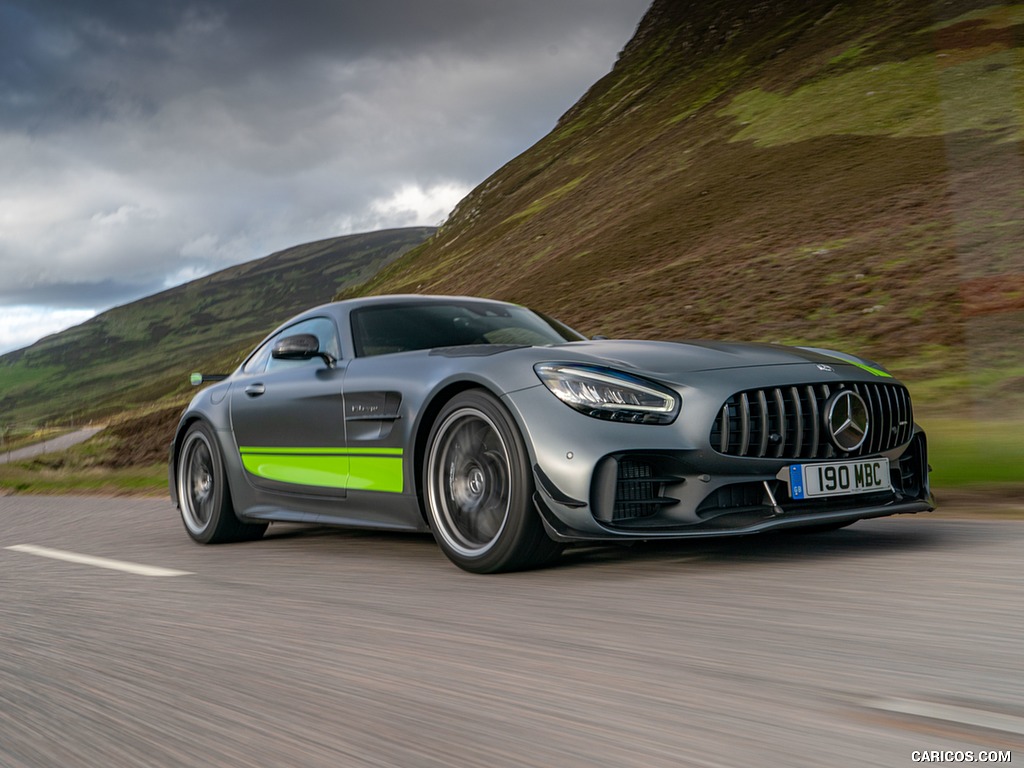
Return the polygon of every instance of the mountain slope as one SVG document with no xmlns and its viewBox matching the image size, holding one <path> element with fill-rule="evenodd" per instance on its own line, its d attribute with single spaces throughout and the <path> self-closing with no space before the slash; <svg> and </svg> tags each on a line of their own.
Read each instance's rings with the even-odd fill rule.
<svg viewBox="0 0 1024 768">
<path fill-rule="evenodd" d="M 273 327 L 304 308 L 329 301 L 337 291 L 369 279 L 377 270 L 413 247 L 434 231 L 428 226 L 333 238 L 291 248 L 217 273 L 106 312 L 77 327 L 46 338 L 29 347 L 0 357 L 0 424 L 46 419 L 51 420 L 102 416 L 145 403 L 187 386 L 188 373 L 203 366 L 226 367 Z"/>
<path fill-rule="evenodd" d="M 804 341 L 865 350 L 928 376 L 992 365 L 1021 365 L 1008 343 L 1024 328 L 1024 271 L 1019 248 L 1023 235 L 1020 91 L 1024 6 L 906 0 L 849 3 L 656 0 L 609 75 L 599 81 L 542 141 L 498 171 L 468 195 L 434 238 L 384 270 L 362 290 L 369 293 L 404 292 L 472 293 L 518 301 L 554 314 L 586 332 L 617 336 L 744 338 L 771 341 Z"/>
</svg>

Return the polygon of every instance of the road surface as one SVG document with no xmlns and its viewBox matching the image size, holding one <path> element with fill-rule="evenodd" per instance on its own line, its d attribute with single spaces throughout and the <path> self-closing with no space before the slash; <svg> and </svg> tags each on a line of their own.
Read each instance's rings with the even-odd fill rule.
<svg viewBox="0 0 1024 768">
<path fill-rule="evenodd" d="M 871 521 L 829 534 L 578 551 L 548 570 L 500 576 L 470 576 L 449 565 L 428 537 L 275 526 L 261 542 L 215 547 L 191 544 L 168 502 L 160 500 L 0 496 L 0 767 L 68 766 L 330 766 L 417 767 L 910 766 L 917 751 L 1011 752 L 1014 764 L 1024 761 L 1024 530 L 1022 522 L 954 521 L 925 516 Z"/>
<path fill-rule="evenodd" d="M 86 441 L 106 427 L 102 426 L 95 426 L 81 429 L 38 443 L 15 450 L 0 452 L 0 464 L 25 460 L 49 453 L 62 451 Z"/>
</svg>

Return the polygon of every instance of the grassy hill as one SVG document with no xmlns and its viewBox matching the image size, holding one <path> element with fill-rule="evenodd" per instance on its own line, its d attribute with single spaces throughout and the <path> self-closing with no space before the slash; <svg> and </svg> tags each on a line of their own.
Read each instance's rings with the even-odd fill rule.
<svg viewBox="0 0 1024 768">
<path fill-rule="evenodd" d="M 473 190 L 434 237 L 386 269 L 360 291 L 472 293 L 518 301 L 554 314 L 586 332 L 617 336 L 740 338 L 837 346 L 876 355 L 916 382 L 924 400 L 970 389 L 982 401 L 1024 390 L 1020 340 L 1024 326 L 1024 177 L 1020 91 L 1024 57 L 1024 5 L 913 0 L 850 3 L 656 0 L 610 74 L 593 86 L 546 137 Z"/>
<path fill-rule="evenodd" d="M 333 238 L 295 247 L 194 281 L 104 313 L 79 326 L 44 339 L 27 348 L 0 357 L 0 425 L 42 421 L 70 421 L 102 417 L 148 404 L 169 394 L 188 390 L 187 378 L 190 370 L 230 367 L 274 326 L 301 310 L 330 300 L 337 291 L 366 280 L 384 265 L 416 245 L 435 230 L 426 226 Z"/>
</svg>

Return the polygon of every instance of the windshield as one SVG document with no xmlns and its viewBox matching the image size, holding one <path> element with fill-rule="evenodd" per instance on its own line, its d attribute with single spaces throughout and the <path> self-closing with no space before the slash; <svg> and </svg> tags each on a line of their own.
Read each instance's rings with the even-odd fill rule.
<svg viewBox="0 0 1024 768">
<path fill-rule="evenodd" d="M 582 336 L 561 323 L 527 309 L 511 305 L 454 301 L 450 303 L 428 302 L 364 307 L 353 311 L 351 317 L 356 355 L 361 357 L 423 349 L 481 344 L 503 344 L 538 346 L 584 340 Z"/>
</svg>

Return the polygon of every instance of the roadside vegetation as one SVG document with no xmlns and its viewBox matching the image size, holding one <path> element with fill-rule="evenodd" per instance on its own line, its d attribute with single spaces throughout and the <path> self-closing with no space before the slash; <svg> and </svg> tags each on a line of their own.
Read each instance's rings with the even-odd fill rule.
<svg viewBox="0 0 1024 768">
<path fill-rule="evenodd" d="M 990 488 L 996 485 L 1006 485 L 1008 493 L 1019 494 L 1020 503 L 1024 508 L 1024 444 L 1020 439 L 1024 423 L 1019 421 L 993 421 L 986 419 L 936 417 L 922 419 L 929 437 L 930 461 L 933 467 L 932 482 L 938 488 Z"/>
<path fill-rule="evenodd" d="M 92 494 L 121 496 L 125 495 L 158 496 L 167 495 L 167 464 L 123 469 L 111 469 L 104 467 L 75 467 L 73 461 L 60 454 L 56 462 L 43 460 L 0 466 L 0 493 L 21 493 L 67 495 Z"/>
</svg>

